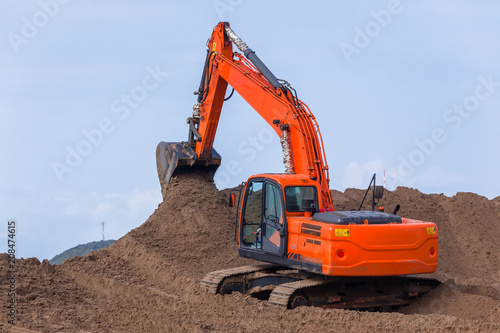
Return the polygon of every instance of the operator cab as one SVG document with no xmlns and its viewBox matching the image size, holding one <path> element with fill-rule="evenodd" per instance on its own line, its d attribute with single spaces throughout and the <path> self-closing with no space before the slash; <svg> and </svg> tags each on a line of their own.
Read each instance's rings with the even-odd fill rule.
<svg viewBox="0 0 500 333">
<path fill-rule="evenodd" d="M 262 255 L 285 256 L 287 248 L 287 216 L 304 216 L 306 212 L 319 211 L 318 190 L 314 183 L 308 179 L 295 175 L 279 174 L 254 175 L 247 181 L 242 198 L 241 208 L 237 217 L 237 225 L 235 230 L 240 249 L 240 256 L 242 251 L 248 256 L 256 258 Z M 234 197 L 230 201 L 234 207 Z"/>
</svg>

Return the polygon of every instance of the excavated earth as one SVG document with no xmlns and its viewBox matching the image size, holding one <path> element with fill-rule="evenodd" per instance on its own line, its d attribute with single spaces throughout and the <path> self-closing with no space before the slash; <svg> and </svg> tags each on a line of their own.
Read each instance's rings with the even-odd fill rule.
<svg viewBox="0 0 500 333">
<path fill-rule="evenodd" d="M 17 326 L 8 325 L 6 315 L 2 315 L 0 320 L 2 332 L 194 332 L 327 332 L 364 331 L 387 332 L 500 331 L 500 256 L 499 252 L 500 224 L 500 197 L 491 200 L 473 193 L 457 193 L 453 198 L 435 194 L 427 195 L 414 189 L 398 187 L 394 192 L 387 191 L 381 202 L 389 212 L 399 203 L 401 207 L 400 216 L 436 222 L 439 230 L 439 266 L 437 272 L 429 276 L 440 280 L 442 285 L 413 304 L 396 312 L 388 313 L 312 308 L 283 309 L 263 301 L 239 294 L 224 296 L 206 294 L 199 289 L 199 281 L 207 272 L 253 263 L 238 256 L 234 236 L 235 209 L 227 208 L 227 191 L 218 191 L 209 175 L 199 172 L 177 174 L 169 187 L 166 199 L 142 225 L 131 231 L 108 248 L 84 256 L 66 260 L 63 265 L 51 266 L 45 259 L 42 263 L 36 258 L 17 259 Z M 344 192 L 332 191 L 337 210 L 357 209 L 364 194 L 363 190 L 349 189 Z M 0 256 L 1 279 L 0 304 L 8 305 L 7 255 Z"/>
</svg>

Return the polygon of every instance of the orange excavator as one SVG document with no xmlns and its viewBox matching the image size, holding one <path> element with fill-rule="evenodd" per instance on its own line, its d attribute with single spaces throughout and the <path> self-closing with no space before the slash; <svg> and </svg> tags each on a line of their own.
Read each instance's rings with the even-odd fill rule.
<svg viewBox="0 0 500 333">
<path fill-rule="evenodd" d="M 208 44 L 207 55 L 192 117 L 188 117 L 189 133 L 187 142 L 161 142 L 156 149 L 158 175 L 164 197 L 172 176 L 181 168 L 202 168 L 214 173 L 221 163 L 221 157 L 213 147 L 213 143 L 226 94 L 228 84 L 261 115 L 279 136 L 282 147 L 285 172 L 281 174 L 259 174 L 250 177 L 242 188 L 231 190 L 229 204 L 238 208 L 235 236 L 240 256 L 257 260 L 265 263 L 221 270 L 207 274 L 199 285 L 208 292 L 226 294 L 237 290 L 288 308 L 307 305 L 337 308 L 364 309 L 393 309 L 409 303 L 438 285 L 439 281 L 418 277 L 414 275 L 435 272 L 438 260 L 438 231 L 434 223 L 410 219 L 379 211 L 335 211 L 329 187 L 329 173 L 319 127 L 308 106 L 301 101 L 289 83 L 276 77 L 250 48 L 236 35 L 227 22 L 221 22 L 214 29 Z M 373 185 L 373 197 L 380 198 L 384 188 Z M 241 53 L 232 51 L 234 43 Z"/>
</svg>

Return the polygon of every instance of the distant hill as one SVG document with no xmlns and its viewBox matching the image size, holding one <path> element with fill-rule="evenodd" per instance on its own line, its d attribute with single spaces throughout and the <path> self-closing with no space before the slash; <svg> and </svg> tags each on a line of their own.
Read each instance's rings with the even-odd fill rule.
<svg viewBox="0 0 500 333">
<path fill-rule="evenodd" d="M 77 246 L 67 250 L 62 253 L 55 256 L 50 260 L 49 259 L 50 264 L 56 264 L 58 265 L 63 263 L 67 259 L 77 256 L 82 256 L 87 254 L 93 251 L 101 249 L 109 246 L 113 244 L 116 240 L 107 240 L 105 241 L 96 241 L 85 244 L 81 244 Z"/>
</svg>

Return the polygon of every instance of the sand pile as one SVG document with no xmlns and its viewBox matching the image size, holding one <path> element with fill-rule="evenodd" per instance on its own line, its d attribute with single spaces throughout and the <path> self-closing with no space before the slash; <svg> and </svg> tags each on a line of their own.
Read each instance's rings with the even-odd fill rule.
<svg viewBox="0 0 500 333">
<path fill-rule="evenodd" d="M 227 208 L 227 196 L 215 188 L 211 178 L 201 172 L 177 175 L 173 180 L 166 199 L 146 222 L 123 237 L 109 248 L 69 260 L 60 266 L 50 266 L 35 259 L 18 260 L 18 324 L 25 328 L 46 332 L 168 332 L 187 331 L 191 332 L 318 331 L 427 331 L 433 332 L 471 330 L 500 331 L 499 270 L 499 244 L 500 199 L 489 200 L 476 194 L 460 193 L 450 198 L 442 195 L 425 195 L 413 189 L 399 188 L 393 192 L 386 192 L 382 202 L 389 212 L 397 204 L 401 205 L 400 215 L 437 222 L 440 234 L 440 257 L 438 270 L 433 276 L 441 280 L 444 284 L 417 303 L 397 313 L 376 313 L 308 308 L 285 310 L 244 295 L 215 296 L 202 293 L 198 286 L 201 276 L 213 270 L 249 264 L 250 260 L 239 258 L 234 240 L 235 209 Z M 334 201 L 338 210 L 357 208 L 364 193 L 360 190 L 349 189 L 344 193 L 333 191 Z M 6 283 L 2 285 L 0 302 L 6 303 Z M 0 258 L 2 267 L 6 267 L 5 256 Z"/>
</svg>

